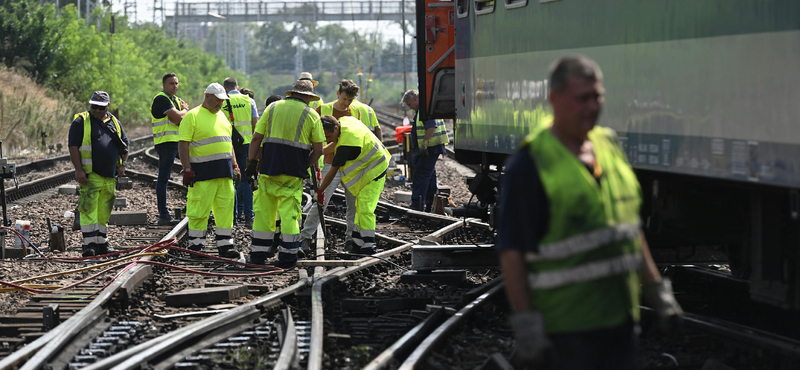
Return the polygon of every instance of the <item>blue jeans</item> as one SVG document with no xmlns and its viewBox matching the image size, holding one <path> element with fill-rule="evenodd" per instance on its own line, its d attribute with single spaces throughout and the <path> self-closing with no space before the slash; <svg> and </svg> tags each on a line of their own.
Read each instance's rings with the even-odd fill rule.
<svg viewBox="0 0 800 370">
<path fill-rule="evenodd" d="M 157 148 L 158 157 L 159 155 L 158 176 L 156 186 L 157 203 L 159 215 L 160 218 L 172 218 L 166 204 L 168 181 L 170 180 L 174 161 L 178 156 L 178 148 L 162 148 Z"/>
<path fill-rule="evenodd" d="M 246 167 L 250 144 L 246 144 L 235 150 L 236 158 L 242 177 L 239 185 L 235 190 L 234 218 L 237 218 L 240 213 L 244 214 L 248 218 L 254 218 L 253 201 L 253 193 L 251 189 L 244 173 Z"/>
<path fill-rule="evenodd" d="M 417 210 L 423 210 L 423 205 L 426 210 L 430 210 L 434 199 L 434 195 L 437 191 L 437 181 L 435 169 L 436 162 L 440 154 L 444 154 L 444 149 L 443 145 L 437 145 L 428 148 L 428 156 L 422 156 L 417 148 L 414 149 L 412 158 L 413 168 L 413 176 L 411 202 L 411 208 Z"/>
</svg>

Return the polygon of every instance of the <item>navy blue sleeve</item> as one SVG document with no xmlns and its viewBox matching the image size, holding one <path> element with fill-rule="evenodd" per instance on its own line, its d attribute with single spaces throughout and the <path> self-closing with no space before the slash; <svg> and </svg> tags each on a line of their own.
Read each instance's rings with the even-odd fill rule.
<svg viewBox="0 0 800 370">
<path fill-rule="evenodd" d="M 84 126 L 84 122 L 83 118 L 79 115 L 72 123 L 69 129 L 68 138 L 68 146 L 75 146 L 80 147 L 82 144 L 84 132 L 83 133 Z"/>
<path fill-rule="evenodd" d="M 533 251 L 538 251 L 539 242 L 547 230 L 549 223 L 549 203 L 541 182 L 534 162 L 526 150 L 522 149 L 510 157 L 506 164 L 504 173 L 501 179 L 500 195 L 498 217 L 498 233 L 496 249 L 501 250 L 518 250 L 522 252 Z"/>
<path fill-rule="evenodd" d="M 434 128 L 438 127 L 435 119 L 431 119 L 429 120 L 424 121 L 424 125 L 425 129 Z"/>
</svg>

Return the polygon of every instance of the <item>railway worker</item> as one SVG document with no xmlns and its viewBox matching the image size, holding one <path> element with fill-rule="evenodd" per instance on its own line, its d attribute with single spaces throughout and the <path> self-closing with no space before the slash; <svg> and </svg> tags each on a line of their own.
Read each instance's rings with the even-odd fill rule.
<svg viewBox="0 0 800 370">
<path fill-rule="evenodd" d="M 202 105 L 187 112 L 180 127 L 179 142 L 180 159 L 183 166 L 183 183 L 189 187 L 187 198 L 187 210 L 186 215 L 189 219 L 188 248 L 199 252 L 204 249 L 210 211 L 213 211 L 216 228 L 215 244 L 221 257 L 234 258 L 239 256 L 233 245 L 233 230 L 234 184 L 239 182 L 240 174 L 231 140 L 233 127 L 221 110 L 224 101 L 229 99 L 222 85 L 214 82 L 207 87 Z"/>
<path fill-rule="evenodd" d="M 95 91 L 89 102 L 91 110 L 76 114 L 68 132 L 68 145 L 71 161 L 75 169 L 75 179 L 80 185 L 79 209 L 81 230 L 83 236 L 82 253 L 84 257 L 107 254 L 109 250 L 107 235 L 108 221 L 116 198 L 115 193 L 116 177 L 124 175 L 127 161 L 129 141 L 118 119 L 109 112 L 110 97 L 105 91 Z"/>
<path fill-rule="evenodd" d="M 682 312 L 673 295 L 669 281 L 660 277 L 640 228 L 641 188 L 617 141 L 616 133 L 596 124 L 603 102 L 602 73 L 595 62 L 583 56 L 561 58 L 551 67 L 549 100 L 554 112 L 552 126 L 535 129 L 525 140 L 519 150 L 509 158 L 502 181 L 499 218 L 498 248 L 509 301 L 513 311 L 510 321 L 515 332 L 517 361 L 531 368 L 580 369 L 637 369 L 636 334 L 639 319 L 640 281 L 644 283 L 642 296 L 651 304 L 665 328 L 680 321 Z"/>
<path fill-rule="evenodd" d="M 156 185 L 157 204 L 159 215 L 157 225 L 177 225 L 178 220 L 173 219 L 167 207 L 167 188 L 172 172 L 174 161 L 178 154 L 178 140 L 179 126 L 189 107 L 187 103 L 176 96 L 179 86 L 179 80 L 175 73 L 168 73 L 162 77 L 162 91 L 155 96 L 151 105 L 152 129 L 155 147 L 159 157 L 158 174 Z"/>
<path fill-rule="evenodd" d="M 309 72 L 302 72 L 299 76 L 298 81 L 310 81 L 315 89 L 319 84 L 319 82 L 313 79 L 312 74 Z M 323 100 L 321 98 L 318 100 L 309 102 L 309 106 L 313 109 L 317 109 L 323 104 L 324 104 Z"/>
<path fill-rule="evenodd" d="M 373 254 L 377 252 L 375 245 L 375 229 L 376 225 L 375 210 L 384 187 L 385 178 L 390 158 L 390 154 L 383 145 L 363 123 L 353 117 L 345 116 L 338 120 L 334 117 L 329 115 L 323 115 L 322 122 L 326 139 L 330 144 L 325 147 L 325 152 L 333 152 L 334 156 L 330 169 L 317 192 L 317 197 L 323 197 L 326 189 L 333 181 L 337 174 L 341 171 L 341 180 L 347 190 L 355 199 L 356 216 L 352 235 L 352 239 L 355 245 L 352 252 L 363 254 Z"/>
<path fill-rule="evenodd" d="M 341 80 L 337 92 L 337 100 L 320 106 L 316 110 L 320 116 L 329 115 L 337 119 L 347 116 L 353 116 L 360 120 L 362 111 L 351 105 L 358 95 L 359 87 L 351 80 Z M 303 250 L 310 250 L 312 242 L 311 237 L 316 230 L 320 222 L 320 217 L 317 207 L 312 207 L 307 216 L 301 231 L 301 243 Z M 348 250 L 353 248 L 352 233 L 355 224 L 356 212 L 355 199 L 349 192 L 345 191 L 346 209 L 346 225 L 345 246 Z M 337 172 L 326 192 L 324 198 L 330 200 L 337 186 L 342 183 L 342 174 Z M 333 153 L 328 153 L 323 156 L 321 171 L 321 177 L 326 177 L 331 168 L 331 164 L 333 160 Z M 328 203 L 324 202 L 324 209 L 327 209 Z"/>
<path fill-rule="evenodd" d="M 240 93 L 238 83 L 234 77 L 227 77 L 222 84 L 230 98 L 224 105 L 223 110 L 236 130 L 233 134 L 232 141 L 236 155 L 236 162 L 245 164 L 256 123 L 259 117 L 254 100 L 247 95 Z M 253 206 L 253 193 L 248 184 L 241 181 L 236 185 L 233 211 L 234 221 L 241 216 L 247 228 L 252 228 L 254 215 Z M 237 135 L 242 138 L 237 139 Z"/>
<path fill-rule="evenodd" d="M 436 163 L 440 155 L 445 155 L 445 146 L 449 141 L 443 120 L 430 119 L 422 122 L 419 117 L 419 94 L 417 90 L 409 90 L 404 93 L 402 100 L 408 107 L 416 111 L 413 122 L 413 128 L 410 135 L 412 150 L 412 161 L 414 170 L 412 186 L 411 204 L 410 208 L 420 211 L 431 212 L 434 196 L 437 191 Z"/>
<path fill-rule="evenodd" d="M 266 265 L 266 260 L 274 255 L 273 240 L 275 236 L 277 217 L 281 219 L 281 241 L 275 266 L 282 268 L 290 268 L 295 266 L 300 248 L 300 236 L 301 202 L 303 189 L 302 180 L 308 177 L 308 168 L 316 164 L 322 153 L 322 144 L 324 137 L 318 114 L 308 106 L 308 102 L 320 99 L 313 92 L 313 84 L 309 81 L 299 80 L 294 85 L 293 90 L 286 91 L 287 98 L 273 103 L 269 105 L 256 125 L 253 141 L 262 145 L 252 145 L 249 152 L 246 173 L 249 178 L 258 175 L 259 187 L 254 196 L 255 221 L 253 226 L 250 253 L 250 263 Z M 260 165 L 258 160 L 259 148 L 262 154 Z"/>
</svg>

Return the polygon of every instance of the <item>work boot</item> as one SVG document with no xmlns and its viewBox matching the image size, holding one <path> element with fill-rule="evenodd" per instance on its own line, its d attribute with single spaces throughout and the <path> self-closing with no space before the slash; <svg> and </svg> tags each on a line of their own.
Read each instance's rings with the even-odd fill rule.
<svg viewBox="0 0 800 370">
<path fill-rule="evenodd" d="M 232 259 L 238 259 L 239 255 L 238 251 L 232 246 L 220 246 L 222 247 L 218 247 L 219 255 L 220 257 Z"/>
<path fill-rule="evenodd" d="M 245 228 L 250 229 L 252 229 L 254 220 L 253 217 L 246 216 L 245 219 Z"/>
<path fill-rule="evenodd" d="M 301 242 L 301 246 L 300 250 L 302 251 L 309 252 L 314 248 L 314 244 L 312 240 L 310 239 L 302 239 Z"/>
<path fill-rule="evenodd" d="M 284 269 L 290 269 L 296 267 L 296 261 L 283 261 L 277 260 L 279 261 L 275 261 L 273 265 L 276 267 Z"/>
<path fill-rule="evenodd" d="M 298 249 L 297 255 L 298 259 L 305 259 L 306 255 L 306 254 L 302 249 Z"/>
<path fill-rule="evenodd" d="M 96 255 L 96 251 L 94 247 L 90 246 L 85 246 L 83 247 L 82 256 L 85 257 L 92 257 Z"/>
<path fill-rule="evenodd" d="M 177 225 L 180 221 L 169 216 L 170 217 L 159 217 L 159 218 L 156 223 L 157 226 L 173 226 Z"/>
<path fill-rule="evenodd" d="M 424 208 L 424 212 L 431 213 L 432 208 L 432 204 L 426 204 Z"/>
<path fill-rule="evenodd" d="M 266 260 L 270 257 L 271 257 L 268 252 L 250 252 L 250 256 L 248 260 L 248 263 L 252 264 L 261 265 L 266 265 Z"/>
<path fill-rule="evenodd" d="M 348 253 L 357 253 L 357 252 L 359 248 L 355 242 L 351 239 L 346 241 L 344 247 L 344 251 Z"/>
<path fill-rule="evenodd" d="M 372 255 L 377 253 L 377 250 L 374 248 L 376 247 L 366 248 L 363 247 L 359 249 L 358 253 L 364 255 Z"/>
<path fill-rule="evenodd" d="M 419 199 L 412 199 L 410 204 L 409 207 L 410 209 L 418 211 L 422 211 L 423 209 L 421 202 L 421 199 L 417 198 Z"/>
<path fill-rule="evenodd" d="M 102 243 L 104 244 L 99 244 L 96 249 L 96 255 L 104 255 L 109 253 L 110 251 L 109 244 L 107 243 Z"/>
</svg>

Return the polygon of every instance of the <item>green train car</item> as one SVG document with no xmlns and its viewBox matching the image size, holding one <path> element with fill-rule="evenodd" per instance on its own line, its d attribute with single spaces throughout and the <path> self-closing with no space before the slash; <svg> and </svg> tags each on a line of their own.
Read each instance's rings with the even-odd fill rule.
<svg viewBox="0 0 800 370">
<path fill-rule="evenodd" d="M 452 2 L 419 0 L 416 9 L 426 9 L 417 19 L 421 77 L 428 117 L 454 117 L 455 152 L 461 162 L 482 164 L 487 174 L 493 164 L 501 168 L 504 160 L 533 128 L 551 121 L 547 85 L 548 69 L 553 61 L 565 55 L 583 54 L 597 61 L 603 71 L 606 101 L 598 124 L 615 129 L 642 185 L 645 203 L 641 213 L 647 235 L 660 262 L 679 262 L 685 248 L 704 248 L 710 257 L 723 252 L 736 275 L 750 279 L 752 298 L 785 308 L 800 310 L 800 97 L 800 0 L 456 0 Z M 430 55 L 431 11 L 441 7 L 453 11 L 452 66 L 443 65 Z M 453 85 L 450 90 L 441 88 L 445 81 Z M 432 75 L 438 77 L 431 88 Z"/>
</svg>

